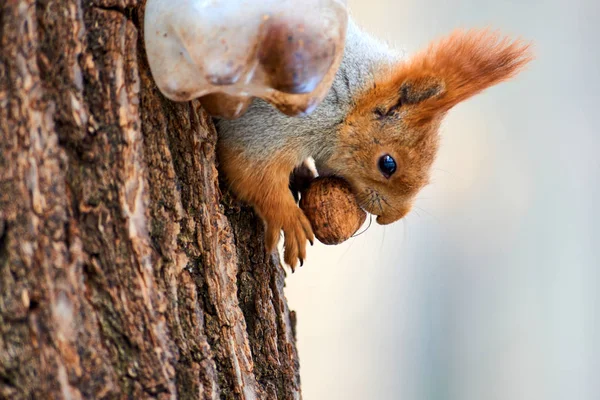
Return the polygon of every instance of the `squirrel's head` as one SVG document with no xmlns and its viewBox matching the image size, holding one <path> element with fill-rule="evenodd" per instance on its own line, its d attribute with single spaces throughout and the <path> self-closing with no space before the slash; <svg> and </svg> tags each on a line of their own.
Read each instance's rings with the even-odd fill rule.
<svg viewBox="0 0 600 400">
<path fill-rule="evenodd" d="M 376 221 L 381 224 L 389 224 L 405 216 L 409 211 L 416 195 L 428 182 L 430 170 L 437 151 L 439 142 L 438 131 L 442 118 L 453 106 L 491 86 L 514 77 L 531 59 L 530 46 L 519 41 L 513 41 L 488 31 L 458 31 L 433 44 L 425 51 L 381 74 L 376 80 L 375 85 L 359 96 L 353 108 L 340 128 L 336 151 L 327 164 L 332 171 L 349 181 L 361 206 L 367 211 L 378 216 Z"/>
</svg>

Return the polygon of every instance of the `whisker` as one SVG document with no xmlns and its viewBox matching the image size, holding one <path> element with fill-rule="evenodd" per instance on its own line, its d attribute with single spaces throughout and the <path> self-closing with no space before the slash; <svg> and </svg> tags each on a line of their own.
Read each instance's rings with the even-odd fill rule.
<svg viewBox="0 0 600 400">
<path fill-rule="evenodd" d="M 440 168 L 433 168 L 433 171 L 440 171 L 445 173 L 453 177 L 456 177 L 455 174 L 450 171 Z"/>
<path fill-rule="evenodd" d="M 371 226 L 372 222 L 372 217 L 373 215 L 369 213 L 369 223 L 367 227 L 363 231 L 359 233 L 355 233 L 351 238 L 355 238 L 363 234 L 367 231 L 368 231 Z"/>
<path fill-rule="evenodd" d="M 384 246 L 385 238 L 386 228 L 388 227 L 384 226 L 383 227 L 383 231 L 382 238 L 380 246 L 379 254 L 382 254 Z"/>
<path fill-rule="evenodd" d="M 353 240 L 351 240 L 347 248 L 346 249 L 339 258 L 338 261 L 339 264 L 346 255 L 350 249 L 351 246 L 353 245 L 354 241 L 354 237 L 349 238 Z"/>
<path fill-rule="evenodd" d="M 415 205 L 415 212 L 417 208 L 425 213 L 430 217 L 434 219 L 438 224 L 441 224 L 441 221 L 435 216 L 426 210 L 421 207 Z"/>
<path fill-rule="evenodd" d="M 427 212 L 426 210 L 419 206 L 416 206 L 415 204 L 414 208 L 416 212 L 416 209 L 420 210 L 427 214 L 428 216 L 433 217 L 431 213 Z"/>
<path fill-rule="evenodd" d="M 391 204 L 383 197 L 381 197 L 382 201 L 386 204 L 387 207 L 391 208 L 394 212 L 399 213 L 400 211 Z"/>
</svg>

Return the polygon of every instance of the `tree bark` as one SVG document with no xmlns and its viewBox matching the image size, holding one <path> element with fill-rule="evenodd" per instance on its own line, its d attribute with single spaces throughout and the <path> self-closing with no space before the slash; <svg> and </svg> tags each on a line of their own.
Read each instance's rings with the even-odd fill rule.
<svg viewBox="0 0 600 400">
<path fill-rule="evenodd" d="M 111 399 L 115 398 L 206 399 L 300 399 L 299 368 L 294 335 L 294 315 L 289 310 L 283 292 L 285 273 L 276 257 L 264 252 L 262 222 L 246 207 L 238 203 L 219 185 L 215 151 L 217 136 L 212 121 L 197 101 L 176 104 L 161 96 L 152 80 L 143 49 L 143 0 L 3 0 L 0 9 L 0 399 Z"/>
</svg>

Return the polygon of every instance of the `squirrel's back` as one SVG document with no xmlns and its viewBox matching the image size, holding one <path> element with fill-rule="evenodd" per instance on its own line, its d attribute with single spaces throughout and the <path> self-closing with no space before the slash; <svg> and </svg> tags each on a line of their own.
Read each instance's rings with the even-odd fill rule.
<svg viewBox="0 0 600 400">
<path fill-rule="evenodd" d="M 296 144 L 292 147 L 297 150 L 299 162 L 309 157 L 320 158 L 327 158 L 334 145 L 336 128 L 345 118 L 358 94 L 374 85 L 376 72 L 390 67 L 399 60 L 400 56 L 359 28 L 353 21 L 349 20 L 343 59 L 330 89 L 325 98 L 311 114 L 301 117 L 290 117 L 283 114 L 262 99 L 255 99 L 244 115 L 236 120 L 217 120 L 218 135 L 222 145 L 232 145 L 241 149 L 251 158 L 260 159 L 268 158 L 275 151 L 284 147 L 289 147 L 290 141 Z"/>
</svg>

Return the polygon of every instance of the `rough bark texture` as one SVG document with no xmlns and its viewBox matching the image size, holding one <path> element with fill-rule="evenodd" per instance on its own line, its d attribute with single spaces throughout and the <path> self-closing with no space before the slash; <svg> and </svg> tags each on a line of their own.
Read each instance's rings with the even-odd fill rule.
<svg viewBox="0 0 600 400">
<path fill-rule="evenodd" d="M 215 158 L 216 131 L 198 102 L 174 104 L 160 95 L 152 81 L 143 50 L 143 0 L 3 0 L 0 4 L 0 399 L 241 398 L 291 399 L 300 397 L 298 363 L 293 330 L 293 314 L 288 310 L 283 291 L 285 273 L 277 258 L 264 253 L 262 224 L 250 211 L 220 192 Z"/>
</svg>

